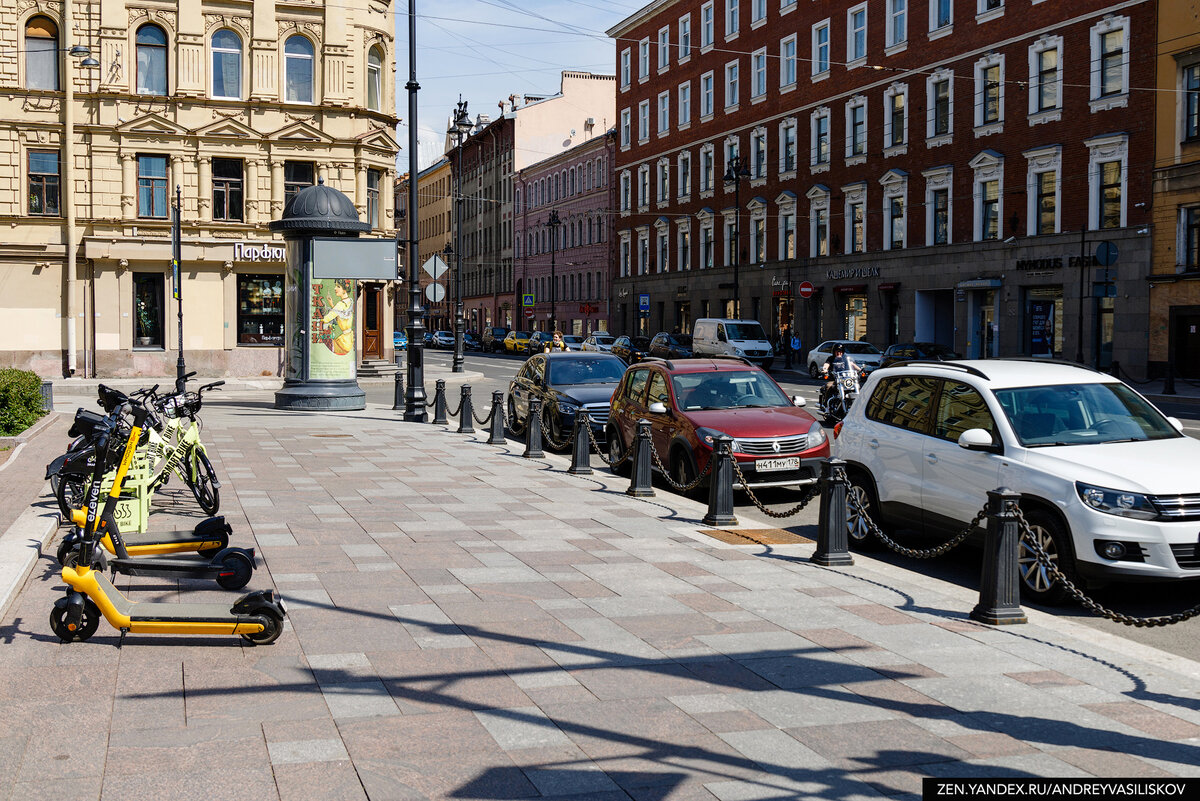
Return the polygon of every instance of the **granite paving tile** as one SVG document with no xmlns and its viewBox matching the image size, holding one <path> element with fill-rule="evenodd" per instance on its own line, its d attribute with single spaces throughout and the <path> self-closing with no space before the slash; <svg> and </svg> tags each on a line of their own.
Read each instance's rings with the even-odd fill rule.
<svg viewBox="0 0 1200 801">
<path fill-rule="evenodd" d="M 1137 702 L 1122 702 L 1084 705 L 1085 708 L 1127 725 L 1158 739 L 1182 740 L 1200 737 L 1200 727 L 1176 717 L 1153 709 Z"/>
<path fill-rule="evenodd" d="M 969 758 L 970 754 L 949 742 L 906 720 L 895 719 L 860 723 L 838 724 L 787 730 L 806 746 L 839 767 L 850 770 L 914 765 L 936 762 L 956 761 Z"/>
<path fill-rule="evenodd" d="M 340 761 L 331 761 L 276 764 L 273 772 L 280 801 L 364 801 L 368 798 L 357 773 L 347 757 L 343 756 Z"/>
</svg>

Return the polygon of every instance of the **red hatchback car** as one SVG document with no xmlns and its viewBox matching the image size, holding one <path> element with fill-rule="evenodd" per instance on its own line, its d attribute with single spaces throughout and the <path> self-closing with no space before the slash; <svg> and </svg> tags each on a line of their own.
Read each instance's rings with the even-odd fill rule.
<svg viewBox="0 0 1200 801">
<path fill-rule="evenodd" d="M 829 441 L 822 425 L 799 406 L 804 400 L 790 397 L 763 369 L 740 361 L 705 359 L 654 360 L 629 367 L 612 398 L 607 431 L 609 458 L 618 458 L 633 444 L 638 419 L 649 419 L 655 451 L 676 482 L 688 484 L 704 469 L 712 455 L 714 438 L 723 434 L 733 438 L 733 453 L 747 484 L 752 488 L 805 485 L 819 478 L 820 462 L 830 456 Z"/>
</svg>

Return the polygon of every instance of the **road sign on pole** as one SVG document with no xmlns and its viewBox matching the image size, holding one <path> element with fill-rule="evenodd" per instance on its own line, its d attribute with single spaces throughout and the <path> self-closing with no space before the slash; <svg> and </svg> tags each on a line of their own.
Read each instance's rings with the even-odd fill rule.
<svg viewBox="0 0 1200 801">
<path fill-rule="evenodd" d="M 437 255 L 433 255 L 423 264 L 422 269 L 435 280 L 440 278 L 449 269 L 443 260 Z"/>
<path fill-rule="evenodd" d="M 533 318 L 535 314 L 534 310 L 531 308 L 526 308 L 524 312 L 524 316 L 529 319 Z"/>
<path fill-rule="evenodd" d="M 444 298 L 446 293 L 444 287 L 439 283 L 432 283 L 427 286 L 425 294 L 428 299 L 433 303 L 440 303 Z"/>
<path fill-rule="evenodd" d="M 536 302 L 534 293 L 526 293 L 522 295 L 522 306 L 534 306 Z"/>
<path fill-rule="evenodd" d="M 806 299 L 810 298 L 814 293 L 814 287 L 812 283 L 808 281 L 802 281 L 798 287 L 798 293 L 801 298 Z"/>
<path fill-rule="evenodd" d="M 1111 266 L 1117 261 L 1119 253 L 1116 245 L 1110 241 L 1101 241 L 1097 247 L 1095 254 L 1096 263 L 1102 266 Z"/>
</svg>

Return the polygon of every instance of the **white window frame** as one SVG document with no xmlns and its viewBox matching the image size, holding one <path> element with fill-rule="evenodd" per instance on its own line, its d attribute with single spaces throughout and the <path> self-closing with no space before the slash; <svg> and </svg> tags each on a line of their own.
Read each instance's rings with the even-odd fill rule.
<svg viewBox="0 0 1200 801">
<path fill-rule="evenodd" d="M 953 182 L 953 167 L 948 165 L 923 171 L 922 175 L 925 179 L 925 205 L 926 211 L 925 234 L 925 246 L 931 246 L 938 244 L 951 244 L 953 240 L 953 205 L 954 201 Z M 947 196 L 947 212 L 946 243 L 935 243 L 935 211 L 934 196 L 937 190 L 946 190 Z"/>
<path fill-rule="evenodd" d="M 644 99 L 639 102 L 638 109 L 639 113 L 638 122 L 638 142 L 645 142 L 649 140 L 650 136 L 650 124 L 649 99 Z"/>
<path fill-rule="evenodd" d="M 715 144 L 707 143 L 700 147 L 698 162 L 698 175 L 699 181 L 697 187 L 701 198 L 711 197 L 715 189 L 717 164 L 715 158 Z"/>
<path fill-rule="evenodd" d="M 669 247 L 669 222 L 664 219 L 660 219 L 654 223 L 655 233 L 655 250 L 653 258 L 655 274 L 669 272 L 669 262 L 670 258 Z"/>
<path fill-rule="evenodd" d="M 779 149 L 778 172 L 781 179 L 795 178 L 799 163 L 798 150 L 798 120 L 794 117 L 788 117 L 779 123 L 778 129 L 779 141 Z M 786 162 L 788 151 L 788 133 L 789 129 L 791 133 L 791 142 L 792 164 L 789 169 Z"/>
<path fill-rule="evenodd" d="M 1056 122 L 1061 119 L 1063 103 L 1063 59 L 1064 53 L 1062 36 L 1045 35 L 1036 40 L 1028 49 L 1029 68 L 1028 99 L 1028 125 L 1033 125 L 1048 122 Z M 1054 80 L 1057 86 L 1057 104 L 1044 110 L 1039 108 L 1039 97 L 1042 86 L 1040 71 L 1040 54 L 1052 50 L 1057 51 L 1058 63 Z"/>
<path fill-rule="evenodd" d="M 656 164 L 655 187 L 654 193 L 657 203 L 660 207 L 668 203 L 671 199 L 670 176 L 670 161 L 669 157 L 663 157 L 658 159 Z"/>
<path fill-rule="evenodd" d="M 831 57 L 830 50 L 831 30 L 830 19 L 827 18 L 819 22 L 813 24 L 811 37 L 812 53 L 811 65 L 813 81 L 822 80 L 830 76 Z M 819 35 L 823 31 L 826 39 L 823 44 L 819 42 Z"/>
<path fill-rule="evenodd" d="M 624 216 L 628 215 L 632 210 L 633 203 L 632 188 L 632 176 L 630 170 L 627 169 L 621 172 L 619 179 L 619 198 L 618 198 L 620 213 Z"/>
<path fill-rule="evenodd" d="M 1129 76 L 1130 54 L 1130 19 L 1126 16 L 1108 16 L 1098 22 L 1089 31 L 1091 66 L 1091 87 L 1089 105 L 1093 113 L 1119 107 L 1126 107 L 1128 103 L 1130 81 Z M 1101 95 L 1103 83 L 1101 43 L 1102 35 L 1117 30 L 1123 30 L 1122 87 L 1121 92 L 1105 96 Z"/>
<path fill-rule="evenodd" d="M 657 133 L 659 137 L 665 136 L 671 131 L 670 114 L 670 108 L 669 103 L 671 93 L 669 89 L 659 93 L 657 100 Z"/>
<path fill-rule="evenodd" d="M 741 237 L 738 216 L 739 210 L 735 208 L 722 210 L 721 214 L 723 223 L 722 228 L 723 257 L 722 266 L 727 267 L 731 266 L 733 262 L 733 254 L 736 249 Z"/>
<path fill-rule="evenodd" d="M 831 121 L 832 117 L 830 107 L 823 106 L 814 110 L 810 116 L 810 172 L 816 173 L 828 170 L 832 159 L 832 132 Z M 827 150 L 825 160 L 820 160 L 818 129 L 820 119 L 825 119 L 826 127 L 826 138 Z"/>
<path fill-rule="evenodd" d="M 692 221 L 690 217 L 685 217 L 676 220 L 676 260 L 678 272 L 691 271 L 693 244 L 691 233 Z M 686 249 L 687 257 L 685 261 L 683 242 L 686 236 L 688 244 Z"/>
<path fill-rule="evenodd" d="M 765 24 L 767 16 L 767 0 L 751 0 L 751 29 L 755 29 Z"/>
<path fill-rule="evenodd" d="M 980 58 L 974 65 L 974 126 L 976 138 L 996 133 L 1002 132 L 1005 119 L 1005 96 L 1006 92 L 1005 69 L 1005 58 L 1003 53 L 991 53 Z M 984 121 L 987 85 L 984 75 L 986 70 L 992 67 L 998 67 L 998 119 L 988 122 Z"/>
<path fill-rule="evenodd" d="M 724 109 L 728 112 L 738 108 L 740 99 L 740 62 L 736 60 L 726 63 L 724 71 Z"/>
<path fill-rule="evenodd" d="M 848 166 L 865 162 L 869 147 L 869 119 L 866 96 L 862 95 L 855 95 L 845 104 L 845 161 Z M 853 123 L 853 117 L 854 111 L 860 109 L 862 113 L 862 138 L 856 138 Z M 857 152 L 859 144 L 861 144 L 861 152 Z"/>
<path fill-rule="evenodd" d="M 643 211 L 647 210 L 649 206 L 651 190 L 650 183 L 650 169 L 648 164 L 643 164 L 638 167 L 637 174 L 637 207 L 639 211 Z"/>
<path fill-rule="evenodd" d="M 884 156 L 888 157 L 907 154 L 908 133 L 911 104 L 909 102 L 908 84 L 896 82 L 890 85 L 884 92 L 884 108 L 883 112 L 884 126 Z M 904 100 L 903 129 L 900 133 L 900 140 L 896 142 L 896 133 L 893 129 L 892 99 L 897 96 L 901 96 Z"/>
<path fill-rule="evenodd" d="M 631 146 L 632 140 L 632 124 L 631 109 L 627 108 L 621 110 L 620 141 L 621 147 L 625 149 Z"/>
<path fill-rule="evenodd" d="M 828 188 L 821 184 L 817 184 L 805 194 L 809 202 L 809 226 L 810 230 L 809 243 L 809 258 L 831 255 L 832 249 L 829 214 L 830 192 Z M 825 253 L 818 253 L 820 240 L 817 235 L 819 225 L 824 225 L 825 233 L 824 239 L 825 247 Z M 822 223 L 821 212 L 824 214 Z"/>
<path fill-rule="evenodd" d="M 690 14 L 679 17 L 678 26 L 677 58 L 680 63 L 684 63 L 690 59 L 692 47 Z"/>
<path fill-rule="evenodd" d="M 851 69 L 865 65 L 867 60 L 868 44 L 868 26 L 867 3 L 863 2 L 848 9 L 846 13 L 846 69 Z M 862 15 L 862 53 L 857 53 L 855 47 L 856 35 L 860 29 L 854 28 L 854 18 L 860 11 Z"/>
<path fill-rule="evenodd" d="M 1005 0 L 976 0 L 977 9 L 975 19 L 978 24 L 1004 16 L 1005 6 Z"/>
<path fill-rule="evenodd" d="M 892 55 L 906 50 L 908 39 L 908 6 L 909 0 L 886 0 L 886 10 L 885 55 Z M 902 30 L 902 36 L 896 36 L 897 20 Z"/>
<path fill-rule="evenodd" d="M 883 250 L 899 249 L 894 246 L 891 213 L 891 203 L 894 199 L 898 199 L 902 202 L 904 239 L 898 248 L 906 248 L 911 246 L 909 234 L 908 216 L 909 208 L 907 189 L 908 175 L 904 170 L 894 168 L 889 170 L 880 178 L 879 182 L 883 190 L 882 220 L 883 238 Z"/>
<path fill-rule="evenodd" d="M 714 215 L 712 209 L 705 207 L 696 213 L 697 220 L 699 224 L 699 230 L 697 258 L 697 269 L 701 270 L 715 268 L 715 250 L 716 242 L 715 238 Z"/>
<path fill-rule="evenodd" d="M 864 180 L 840 187 L 844 195 L 844 205 L 843 218 L 844 222 L 843 241 L 843 253 L 849 255 L 867 252 L 868 222 L 869 215 L 867 208 L 867 185 Z M 862 209 L 862 251 L 854 250 L 854 227 L 853 210 L 856 205 Z"/>
<path fill-rule="evenodd" d="M 1128 135 L 1122 133 L 1105 135 L 1085 140 L 1084 144 L 1089 149 L 1088 178 L 1088 225 L 1090 230 L 1099 230 L 1099 205 L 1098 192 L 1101 178 L 1100 165 L 1108 162 L 1119 161 L 1121 165 L 1121 195 L 1120 228 L 1127 227 L 1128 185 Z"/>
<path fill-rule="evenodd" d="M 715 102 L 715 76 L 713 71 L 709 70 L 701 75 L 699 84 L 700 88 L 700 117 L 701 121 L 706 121 L 714 116 Z"/>
<path fill-rule="evenodd" d="M 796 258 L 798 243 L 798 237 L 796 207 L 796 198 L 793 192 L 785 191 L 776 198 L 777 213 L 777 260 L 784 261 Z M 791 235 L 791 254 L 787 248 L 787 234 L 790 229 Z"/>
<path fill-rule="evenodd" d="M 715 178 L 723 183 L 726 192 L 731 192 L 735 190 L 734 185 L 724 184 L 723 176 L 728 173 L 733 158 L 740 156 L 741 151 L 740 144 L 740 134 L 731 134 L 726 137 L 723 143 L 723 160 L 722 170 Z"/>
<path fill-rule="evenodd" d="M 767 259 L 767 242 L 766 209 L 765 203 L 759 198 L 755 198 L 747 204 L 749 212 L 748 239 L 748 258 L 747 263 L 761 266 Z"/>
<path fill-rule="evenodd" d="M 751 65 L 752 69 L 751 76 L 751 102 L 760 102 L 765 99 L 767 88 L 767 52 L 765 47 L 751 53 Z"/>
<path fill-rule="evenodd" d="M 677 123 L 680 130 L 683 130 L 690 126 L 691 106 L 691 98 L 690 93 L 691 85 L 689 80 L 677 86 Z"/>
<path fill-rule="evenodd" d="M 973 207 L 972 241 L 999 241 L 1004 238 L 1004 157 L 990 148 L 981 152 L 968 163 L 973 171 L 972 188 Z M 995 240 L 982 240 L 983 229 L 981 213 L 983 201 L 982 185 L 991 180 L 998 181 L 997 214 L 997 236 Z"/>
<path fill-rule="evenodd" d="M 738 36 L 740 29 L 740 0 L 725 0 L 725 20 L 724 37 L 726 41 L 730 41 Z"/>
<path fill-rule="evenodd" d="M 621 53 L 621 86 L 622 90 L 630 88 L 632 75 L 632 53 L 631 48 L 624 48 Z"/>
<path fill-rule="evenodd" d="M 951 68 L 942 68 L 930 74 L 926 80 L 926 147 L 931 148 L 952 143 L 954 130 L 954 106 L 955 86 L 954 73 Z M 935 135 L 936 109 L 934 90 L 936 85 L 942 81 L 946 81 L 948 88 L 948 133 Z"/>
<path fill-rule="evenodd" d="M 715 9 L 714 4 L 715 0 L 710 0 L 702 5 L 700 11 L 700 44 L 702 53 L 708 52 L 713 47 L 715 40 Z"/>
<path fill-rule="evenodd" d="M 1027 173 L 1026 190 L 1027 202 L 1026 217 L 1027 221 L 1026 236 L 1038 236 L 1038 221 L 1040 216 L 1038 184 L 1040 174 L 1055 173 L 1055 214 L 1054 229 L 1051 233 L 1058 234 L 1061 230 L 1062 192 L 1062 180 L 1061 161 L 1062 147 L 1058 144 L 1024 151 L 1023 154 L 1027 161 Z"/>
<path fill-rule="evenodd" d="M 769 159 L 769 147 L 766 126 L 758 126 L 750 134 L 750 161 L 749 165 L 751 176 L 751 186 L 759 185 L 767 179 Z M 761 159 L 759 153 L 761 149 Z"/>
<path fill-rule="evenodd" d="M 676 156 L 677 196 L 683 200 L 691 196 L 692 182 L 691 156 L 689 151 L 682 151 Z"/>
<path fill-rule="evenodd" d="M 790 91 L 797 85 L 798 77 L 798 36 L 794 33 L 780 40 L 780 85 L 782 92 Z"/>
<path fill-rule="evenodd" d="M 954 0 L 929 0 L 929 30 L 928 39 L 932 40 L 944 37 L 953 33 L 954 23 Z M 948 6 L 948 20 L 944 25 L 938 26 L 938 15 L 939 5 L 944 1 Z"/>
<path fill-rule="evenodd" d="M 658 50 L 657 71 L 660 75 L 669 69 L 672 46 L 670 39 L 670 26 L 664 26 L 657 32 L 657 44 Z"/>
<path fill-rule="evenodd" d="M 648 226 L 641 226 L 636 229 L 637 235 L 637 261 L 636 265 L 637 275 L 645 275 L 649 274 L 650 253 L 649 244 L 649 230 Z"/>
<path fill-rule="evenodd" d="M 619 233 L 620 244 L 619 249 L 619 276 L 623 278 L 630 277 L 631 246 L 631 231 L 625 230 Z"/>
</svg>

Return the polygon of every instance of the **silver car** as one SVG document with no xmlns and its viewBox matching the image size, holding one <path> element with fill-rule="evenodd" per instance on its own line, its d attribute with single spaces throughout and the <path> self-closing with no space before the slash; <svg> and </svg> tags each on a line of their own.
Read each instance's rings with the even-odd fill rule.
<svg viewBox="0 0 1200 801">
<path fill-rule="evenodd" d="M 581 350 L 585 351 L 600 352 L 611 352 L 615 338 L 606 332 L 595 332 L 584 339 L 581 346 Z"/>
<path fill-rule="evenodd" d="M 579 336 L 567 334 L 562 337 L 568 351 L 581 351 L 583 347 L 584 338 Z"/>
</svg>

